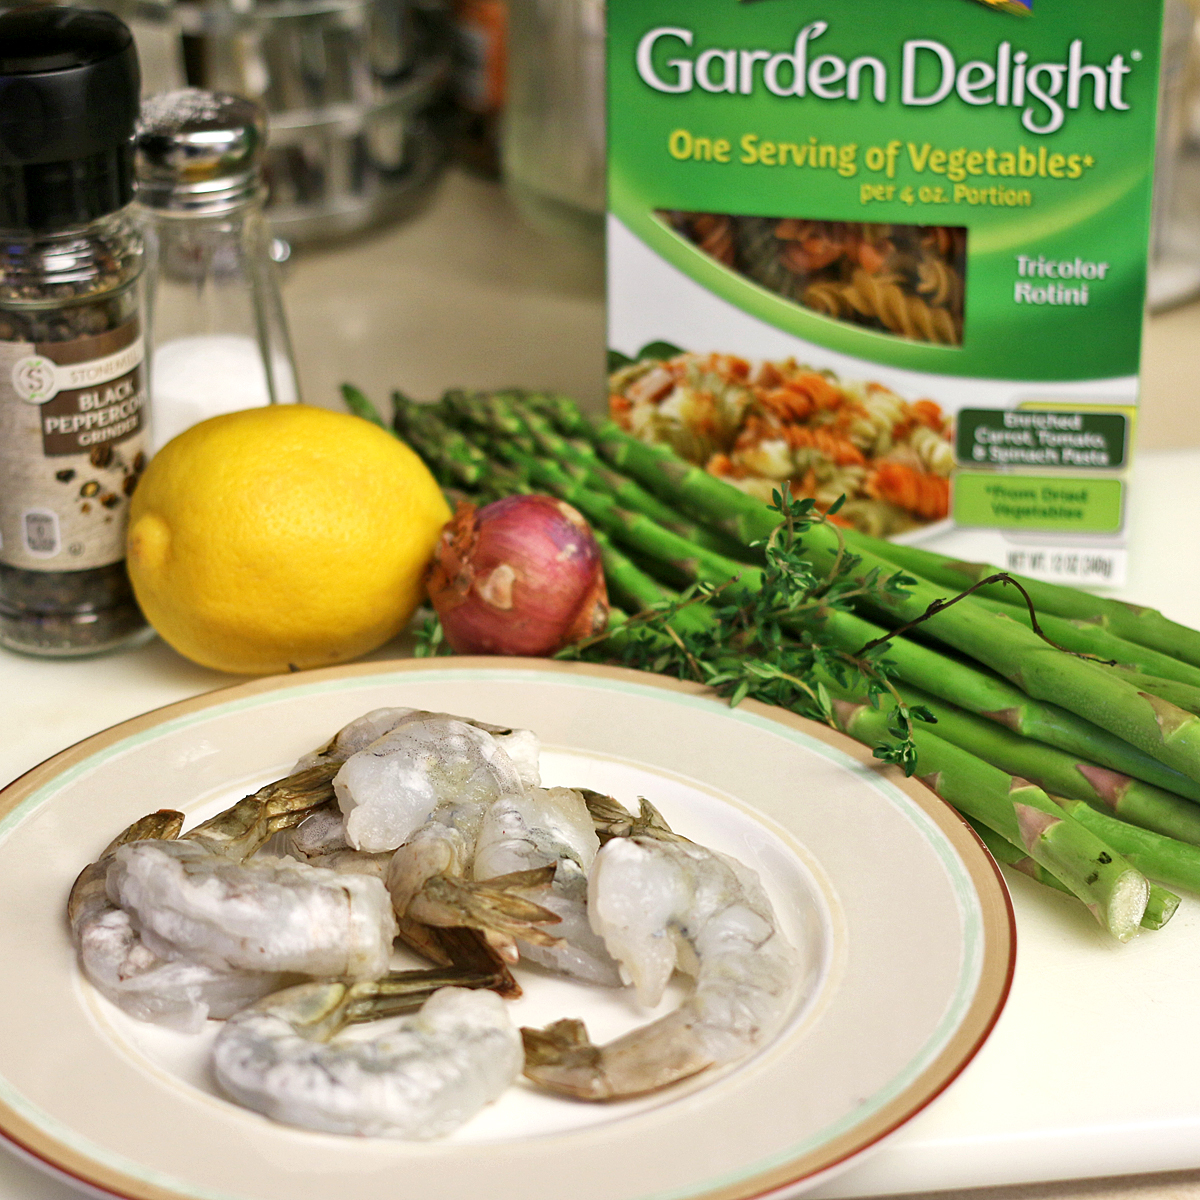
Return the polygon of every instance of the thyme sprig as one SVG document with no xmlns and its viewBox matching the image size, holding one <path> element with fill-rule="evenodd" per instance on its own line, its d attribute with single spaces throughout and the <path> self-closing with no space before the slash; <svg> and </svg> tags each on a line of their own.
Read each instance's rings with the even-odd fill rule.
<svg viewBox="0 0 1200 1200">
<path fill-rule="evenodd" d="M 855 602 L 901 592 L 909 578 L 901 573 L 870 572 L 860 581 L 852 577 L 859 558 L 846 549 L 839 527 L 831 520 L 841 502 L 822 514 L 811 499 L 800 499 L 775 491 L 772 506 L 781 520 L 772 535 L 760 544 L 766 560 L 760 589 L 737 589 L 735 579 L 721 586 L 698 582 L 673 599 L 648 606 L 608 633 L 561 650 L 560 658 L 607 661 L 703 683 L 735 707 L 747 698 L 782 707 L 832 726 L 836 725 L 831 687 L 846 687 L 854 676 L 861 676 L 873 706 L 886 696 L 895 706 L 889 729 L 896 741 L 875 746 L 874 756 L 912 773 L 917 762 L 911 723 L 935 719 L 924 706 L 907 704 L 893 685 L 884 643 L 854 655 L 824 642 L 796 622 L 798 617 L 830 609 L 850 610 Z M 839 538 L 840 550 L 829 572 L 819 574 L 802 552 L 803 533 L 817 523 L 829 526 Z M 675 621 L 680 612 L 702 605 L 710 618 L 698 628 Z"/>
</svg>

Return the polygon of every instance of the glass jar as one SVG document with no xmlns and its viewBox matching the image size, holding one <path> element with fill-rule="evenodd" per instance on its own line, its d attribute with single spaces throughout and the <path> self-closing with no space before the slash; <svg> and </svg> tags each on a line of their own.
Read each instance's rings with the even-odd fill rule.
<svg viewBox="0 0 1200 1200">
<path fill-rule="evenodd" d="M 131 36 L 120 20 L 107 14 L 33 6 L 0 15 L 0 42 L 5 51 L 0 77 L 0 645 L 42 656 L 77 656 L 108 650 L 149 634 L 125 574 L 125 535 L 130 498 L 146 460 L 147 429 L 143 375 L 143 243 L 127 207 L 132 195 L 132 134 L 137 112 L 138 70 Z M 5 106 L 8 89 L 26 102 L 19 108 Z"/>
<path fill-rule="evenodd" d="M 601 247 L 603 243 L 606 200 L 605 67 L 605 8 L 603 0 L 510 0 L 507 95 L 502 146 L 504 181 L 516 204 L 534 225 Z"/>
</svg>

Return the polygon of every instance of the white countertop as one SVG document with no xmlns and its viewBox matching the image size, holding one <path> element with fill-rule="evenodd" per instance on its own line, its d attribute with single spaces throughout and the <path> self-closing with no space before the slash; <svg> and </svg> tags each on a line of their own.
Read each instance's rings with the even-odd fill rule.
<svg viewBox="0 0 1200 1200">
<path fill-rule="evenodd" d="M 1062 951 L 1082 926 L 1060 921 L 1054 900 L 1016 881 L 1020 943 L 1012 1000 L 993 1038 L 958 1082 L 867 1160 L 813 1195 L 834 1197 L 1010 1185 L 966 1194 L 979 1200 L 1200 1200 L 1200 1090 L 1194 1119 L 1175 1120 L 1152 1105 L 1138 1127 L 1138 1106 L 1114 1102 L 1108 1123 L 1093 1093 L 1055 1069 L 1088 1048 L 1079 1040 L 1101 1020 L 1118 1030 L 1102 1049 L 1120 1055 L 1122 1017 L 1112 996 L 1089 996 L 1082 1012 L 1070 1011 L 1075 995 L 1047 995 L 1053 981 L 1070 990 L 1071 969 L 1089 959 L 1122 980 L 1144 969 L 1153 983 L 1170 982 L 1175 963 L 1200 973 L 1200 901 L 1189 899 L 1168 928 L 1127 948 L 1102 947 L 1086 936 Z M 393 385 L 419 396 L 432 396 L 454 383 L 477 388 L 510 384 L 562 388 L 599 405 L 603 392 L 602 280 L 593 257 L 525 230 L 492 185 L 453 175 L 438 202 L 410 224 L 344 248 L 301 256 L 291 268 L 285 291 L 308 402 L 337 407 L 336 384 L 350 378 L 380 401 Z M 1190 522 L 1200 504 L 1200 422 L 1192 412 L 1193 360 L 1200 359 L 1200 305 L 1155 318 L 1148 331 L 1146 392 L 1131 494 L 1130 582 L 1116 594 L 1160 608 L 1175 620 L 1200 627 L 1200 560 Z M 189 663 L 156 639 L 131 651 L 88 660 L 38 660 L 0 652 L 0 783 L 5 783 L 68 745 L 131 716 L 239 680 Z M 0 1150 L 0 1200 L 70 1200 L 79 1190 Z M 1153 1061 L 1124 1064 L 1139 1088 L 1186 1071 L 1193 1052 L 1160 1045 Z M 1162 1015 L 1149 986 L 1133 980 L 1118 999 L 1144 1005 L 1123 1018 L 1153 1024 Z M 1062 1121 L 1034 1129 L 1039 1114 L 1065 1110 Z M 381 660 L 405 653 L 399 641 L 371 656 Z M 1062 1051 L 1052 1063 L 1044 1057 L 1050 1041 Z"/>
</svg>

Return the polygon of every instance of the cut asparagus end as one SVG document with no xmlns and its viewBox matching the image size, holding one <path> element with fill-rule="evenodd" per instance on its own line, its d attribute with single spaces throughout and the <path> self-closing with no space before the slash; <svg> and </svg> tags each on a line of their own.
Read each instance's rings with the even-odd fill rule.
<svg viewBox="0 0 1200 1200">
<path fill-rule="evenodd" d="M 1107 912 L 1107 928 L 1121 943 L 1130 940 L 1139 929 L 1149 898 L 1149 884 L 1144 875 L 1132 868 L 1123 872 L 1114 885 L 1110 897 Z"/>
<path fill-rule="evenodd" d="M 1160 929 L 1171 919 L 1182 901 L 1179 896 L 1157 885 L 1151 885 L 1149 900 L 1141 922 L 1141 928 L 1153 930 Z"/>
</svg>

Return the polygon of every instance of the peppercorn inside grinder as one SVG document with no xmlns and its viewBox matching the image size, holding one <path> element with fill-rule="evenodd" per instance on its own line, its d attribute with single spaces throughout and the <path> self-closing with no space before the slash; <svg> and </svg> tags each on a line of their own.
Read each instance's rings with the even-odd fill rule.
<svg viewBox="0 0 1200 1200">
<path fill-rule="evenodd" d="M 136 135 L 136 207 L 147 242 L 148 334 L 154 451 L 194 423 L 230 411 L 299 400 L 297 378 L 263 208 L 265 191 L 260 164 L 266 137 L 266 116 L 255 102 L 236 96 L 190 88 L 153 96 L 144 101 Z"/>
<path fill-rule="evenodd" d="M 133 135 L 138 112 L 139 70 L 132 35 L 121 21 L 108 13 L 35 5 L 0 14 L 0 645 L 35 655 L 61 657 L 99 653 L 149 636 L 124 572 L 128 503 L 146 459 L 148 429 L 143 364 L 143 240 L 128 208 L 133 196 Z"/>
</svg>

